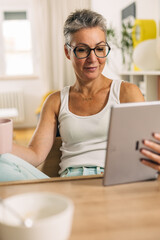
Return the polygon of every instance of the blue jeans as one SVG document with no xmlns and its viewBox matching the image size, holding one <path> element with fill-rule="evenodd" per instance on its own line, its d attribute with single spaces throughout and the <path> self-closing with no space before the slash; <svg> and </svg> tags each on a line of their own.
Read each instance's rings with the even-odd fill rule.
<svg viewBox="0 0 160 240">
<path fill-rule="evenodd" d="M 39 179 L 50 178 L 45 174 L 43 173 L 35 167 L 22 159 L 12 154 L 7 153 L 5 154 L 0 155 L 0 182 L 6 181 L 10 181 L 25 180 Z"/>
<path fill-rule="evenodd" d="M 66 169 L 60 174 L 60 177 L 64 177 L 77 176 L 91 175 L 102 174 L 104 173 L 104 168 L 95 166 L 91 167 L 86 167 L 87 166 L 83 167 L 70 167 Z"/>
</svg>

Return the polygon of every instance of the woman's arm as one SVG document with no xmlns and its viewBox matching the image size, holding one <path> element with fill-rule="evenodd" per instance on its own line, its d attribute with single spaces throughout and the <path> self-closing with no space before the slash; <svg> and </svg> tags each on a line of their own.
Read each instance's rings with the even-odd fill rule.
<svg viewBox="0 0 160 240">
<path fill-rule="evenodd" d="M 140 151 L 143 155 L 141 159 L 141 162 L 146 165 L 152 167 L 154 169 L 158 170 L 160 173 L 160 133 L 154 133 L 153 136 L 155 140 L 155 143 L 154 141 L 146 140 L 143 141 L 144 147 L 145 148 L 141 148 Z M 147 150 L 146 148 L 147 146 Z M 148 162 L 147 160 L 148 158 Z"/>
<path fill-rule="evenodd" d="M 122 82 L 121 86 L 120 95 L 120 101 L 121 103 L 136 102 L 143 102 L 144 100 L 144 98 L 139 88 L 134 84 L 127 82 Z"/>
<path fill-rule="evenodd" d="M 30 142 L 28 147 L 18 146 L 20 145 L 14 144 L 13 143 L 13 148 L 12 153 L 25 160 L 35 166 L 37 166 L 44 161 L 48 154 L 54 142 L 55 136 L 56 138 L 57 126 L 57 121 L 59 112 L 60 104 L 60 94 L 61 93 L 57 92 L 55 93 L 50 95 L 46 100 L 43 106 L 39 121 L 36 129 Z"/>
</svg>

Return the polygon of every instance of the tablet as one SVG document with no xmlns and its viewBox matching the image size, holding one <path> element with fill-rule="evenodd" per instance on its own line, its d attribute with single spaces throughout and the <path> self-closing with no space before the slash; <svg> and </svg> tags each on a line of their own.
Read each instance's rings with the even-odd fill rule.
<svg viewBox="0 0 160 240">
<path fill-rule="evenodd" d="M 140 181 L 144 181 L 158 178 L 158 171 L 144 165 L 140 162 L 140 158 L 142 158 L 142 154 L 140 154 L 139 150 L 142 146 L 145 147 L 142 143 L 143 139 L 148 139 L 153 140 L 152 133 L 155 132 L 160 132 L 160 101 L 155 101 L 151 102 L 131 103 L 125 103 L 114 106 L 111 108 L 110 123 L 109 128 L 107 149 L 105 166 L 103 183 L 105 186 L 109 185 L 113 185 Z"/>
</svg>

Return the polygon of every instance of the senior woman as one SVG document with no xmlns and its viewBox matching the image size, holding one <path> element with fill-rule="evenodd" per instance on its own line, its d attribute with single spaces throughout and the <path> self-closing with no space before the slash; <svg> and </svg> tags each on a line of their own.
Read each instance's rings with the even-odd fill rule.
<svg viewBox="0 0 160 240">
<path fill-rule="evenodd" d="M 110 109 L 112 105 L 122 103 L 144 101 L 143 96 L 137 86 L 130 83 L 118 80 L 110 79 L 104 76 L 102 72 L 106 63 L 106 59 L 110 51 L 110 47 L 107 41 L 106 32 L 106 23 L 103 16 L 93 11 L 84 9 L 73 12 L 68 17 L 64 25 L 64 32 L 65 42 L 64 49 L 66 57 L 70 60 L 74 70 L 76 78 L 75 83 L 71 86 L 66 86 L 61 90 L 49 96 L 44 104 L 38 125 L 29 145 L 27 148 L 13 144 L 13 151 L 14 157 L 11 153 L 4 156 L 7 162 L 12 162 L 16 161 L 14 173 L 21 167 L 21 161 L 28 165 L 21 170 L 22 178 L 32 178 L 32 169 L 34 172 L 34 178 L 42 178 L 47 176 L 34 168 L 44 161 L 54 143 L 58 126 L 62 141 L 61 149 L 62 153 L 59 176 L 74 176 L 95 174 L 104 173 L 104 168 L 107 144 L 107 139 L 110 115 Z M 18 170 L 17 171 L 17 179 L 18 177 Z"/>
</svg>

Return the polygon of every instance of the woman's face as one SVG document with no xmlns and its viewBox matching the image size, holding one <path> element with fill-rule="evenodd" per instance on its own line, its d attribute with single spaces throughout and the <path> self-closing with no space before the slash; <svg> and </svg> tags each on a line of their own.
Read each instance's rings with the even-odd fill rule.
<svg viewBox="0 0 160 240">
<path fill-rule="evenodd" d="M 104 67 L 105 66 L 106 58 L 99 58 L 95 55 L 94 51 L 91 51 L 89 56 L 86 58 L 82 59 L 78 59 L 75 55 L 73 51 L 66 48 L 65 49 L 66 55 L 72 62 L 73 67 L 78 80 L 81 81 L 90 81 L 96 79 L 100 77 Z M 99 28 L 97 27 L 93 27 L 95 28 L 90 28 L 82 29 L 73 34 L 72 36 L 70 45 L 74 48 L 78 46 L 83 46 L 83 44 L 87 45 L 91 48 L 95 48 L 97 45 L 101 44 L 101 45 L 106 43 L 106 40 L 104 32 Z"/>
</svg>

